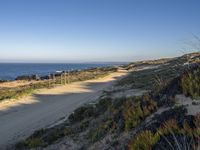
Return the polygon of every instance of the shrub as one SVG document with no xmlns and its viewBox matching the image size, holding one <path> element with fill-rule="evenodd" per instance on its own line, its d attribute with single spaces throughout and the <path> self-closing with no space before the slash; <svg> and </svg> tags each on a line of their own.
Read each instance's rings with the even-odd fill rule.
<svg viewBox="0 0 200 150">
<path fill-rule="evenodd" d="M 44 129 L 42 129 L 37 131 L 27 139 L 16 144 L 16 149 L 24 149 L 37 147 L 46 145 L 45 144 L 45 143 L 42 138 L 42 134 L 43 135 L 46 133 Z"/>
<path fill-rule="evenodd" d="M 68 119 L 69 119 L 70 122 L 73 123 L 81 121 L 84 119 L 86 119 L 86 118 L 94 116 L 96 112 L 94 106 L 92 105 L 85 105 L 87 106 L 82 106 L 78 108 L 74 111 L 75 112 L 71 114 Z"/>
<path fill-rule="evenodd" d="M 193 118 L 194 125 L 192 128 L 185 120 L 182 125 L 178 123 L 178 121 L 174 119 L 170 119 L 166 121 L 154 132 L 150 130 L 145 130 L 140 132 L 131 140 L 130 141 L 128 147 L 131 150 L 157 150 L 164 149 L 185 150 L 198 150 L 200 142 L 199 140 L 200 138 L 199 130 L 200 124 L 200 114 L 198 114 Z"/>
<path fill-rule="evenodd" d="M 140 103 L 138 102 L 133 103 L 129 101 L 126 104 L 125 108 L 126 108 L 124 112 L 125 123 L 125 127 L 128 131 L 129 130 L 133 128 L 140 123 L 142 118 L 143 118 L 144 114 L 143 116 L 143 112 L 140 106 Z"/>
<path fill-rule="evenodd" d="M 137 137 L 133 138 L 135 139 L 131 141 L 128 146 L 129 150 L 151 150 L 153 146 L 154 145 L 159 141 L 160 137 L 160 135 L 158 133 L 154 134 L 150 131 L 146 130 L 147 131 L 144 131 L 138 134 Z"/>
<path fill-rule="evenodd" d="M 79 129 L 80 131 L 84 131 L 85 129 L 89 127 L 89 121 L 87 119 L 86 121 L 82 121 L 80 124 Z"/>
<path fill-rule="evenodd" d="M 111 106 L 112 102 L 112 99 L 108 97 L 104 98 L 101 98 L 97 104 L 96 106 L 98 110 L 98 113 L 105 112 L 107 110 L 109 110 L 107 109 Z"/>
<path fill-rule="evenodd" d="M 133 99 L 129 100 L 127 100 L 123 109 L 124 109 L 123 113 L 125 121 L 125 129 L 128 130 L 129 130 L 135 127 L 143 120 L 157 109 L 157 103 L 153 100 L 152 100 L 150 95 L 148 94 L 146 94 L 142 97 L 134 97 Z"/>
<path fill-rule="evenodd" d="M 73 130 L 71 128 L 67 127 L 65 127 L 63 131 L 63 132 L 65 136 L 69 135 L 73 133 Z"/>
<path fill-rule="evenodd" d="M 186 71 L 182 76 L 181 79 L 181 84 L 183 93 L 187 96 L 191 96 L 194 99 L 199 97 L 200 95 L 200 66 L 199 66 L 197 67 L 196 67 Z"/>
<path fill-rule="evenodd" d="M 157 132 L 161 135 L 165 135 L 174 132 L 172 133 L 177 132 L 179 131 L 179 127 L 177 121 L 175 119 L 171 119 L 169 120 L 168 120 L 164 123 L 163 124 L 158 130 Z"/>
<path fill-rule="evenodd" d="M 28 148 L 32 148 L 39 147 L 45 145 L 44 141 L 42 139 L 38 138 L 34 138 L 30 139 L 20 142 L 16 145 L 16 149 L 26 149 L 28 146 Z"/>
<path fill-rule="evenodd" d="M 195 117 L 194 122 L 196 129 L 195 127 L 195 132 L 194 132 L 197 137 L 200 137 L 200 113 L 198 113 Z"/>
<path fill-rule="evenodd" d="M 117 126 L 116 122 L 111 119 L 106 120 L 108 121 L 103 122 L 95 129 L 90 131 L 88 135 L 89 139 L 93 142 L 95 142 L 103 138 L 106 134 L 110 132 L 110 133 L 114 132 L 117 128 Z"/>
<path fill-rule="evenodd" d="M 59 139 L 65 136 L 71 135 L 73 133 L 73 129 L 69 127 L 65 127 L 64 126 L 60 127 L 57 127 L 49 129 L 43 129 L 33 132 L 35 133 L 23 141 L 20 142 L 16 144 L 16 149 L 27 149 L 39 147 L 45 147 Z"/>
</svg>

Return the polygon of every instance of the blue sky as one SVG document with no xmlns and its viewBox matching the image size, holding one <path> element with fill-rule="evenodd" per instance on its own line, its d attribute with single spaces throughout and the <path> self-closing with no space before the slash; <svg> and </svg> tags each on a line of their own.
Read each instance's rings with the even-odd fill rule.
<svg viewBox="0 0 200 150">
<path fill-rule="evenodd" d="M 184 47 L 184 42 L 193 38 L 193 34 L 200 35 L 200 14 L 199 12 L 200 0 L 0 0 L 0 62 L 75 62 L 120 61 L 131 61 L 163 57 L 169 57 L 181 55 Z M 187 49 L 186 52 L 190 52 L 193 50 Z"/>
</svg>

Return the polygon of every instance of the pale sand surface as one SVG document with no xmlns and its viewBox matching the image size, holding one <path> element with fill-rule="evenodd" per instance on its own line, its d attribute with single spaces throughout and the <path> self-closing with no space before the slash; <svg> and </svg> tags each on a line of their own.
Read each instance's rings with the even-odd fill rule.
<svg viewBox="0 0 200 150">
<path fill-rule="evenodd" d="M 30 96 L 17 100 L 7 100 L 0 102 L 0 149 L 5 149 L 6 146 L 13 144 L 22 139 L 30 135 L 36 130 L 41 128 L 45 128 L 53 125 L 60 121 L 60 119 L 65 117 L 71 113 L 72 113 L 74 109 L 85 103 L 92 101 L 98 98 L 101 94 L 103 90 L 111 86 L 117 78 L 121 78 L 127 74 L 127 72 L 120 71 L 120 72 L 113 73 L 103 78 L 85 81 L 83 82 L 77 82 L 64 86 L 59 86 L 52 89 L 44 89 L 37 91 L 34 95 Z"/>
<path fill-rule="evenodd" d="M 189 115 L 195 115 L 200 112 L 200 108 L 199 99 L 197 100 L 193 100 L 189 97 L 187 97 L 183 95 L 176 95 L 177 105 L 181 105 L 185 106 L 188 112 L 186 113 Z M 194 105 L 193 102 L 194 102 L 198 103 Z"/>
</svg>

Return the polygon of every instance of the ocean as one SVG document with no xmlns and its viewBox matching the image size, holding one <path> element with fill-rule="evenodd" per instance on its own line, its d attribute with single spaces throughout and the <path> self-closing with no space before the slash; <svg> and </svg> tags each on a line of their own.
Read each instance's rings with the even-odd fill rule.
<svg viewBox="0 0 200 150">
<path fill-rule="evenodd" d="M 37 63 L 0 63 L 0 80 L 12 80 L 16 79 L 16 77 L 23 75 L 32 75 L 37 74 L 40 76 L 47 75 L 51 73 L 56 73 L 54 72 L 59 71 L 70 70 L 68 71 L 75 70 L 81 70 L 98 67 L 103 67 L 116 65 L 120 65 L 120 63 L 102 63 L 98 64 L 86 63 L 79 63 L 81 64 L 75 63 L 70 63 L 62 64 L 54 63 L 56 64 L 44 63 L 41 64 Z"/>
</svg>

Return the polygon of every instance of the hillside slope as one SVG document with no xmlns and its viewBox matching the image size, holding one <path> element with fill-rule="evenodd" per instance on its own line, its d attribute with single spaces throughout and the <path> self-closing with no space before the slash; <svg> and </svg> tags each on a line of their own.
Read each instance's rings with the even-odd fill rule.
<svg viewBox="0 0 200 150">
<path fill-rule="evenodd" d="M 49 150 L 60 149 L 79 150 L 77 149 L 106 150 L 110 149 L 117 150 L 127 149 L 134 150 L 169 150 L 173 149 L 183 150 L 185 149 L 198 150 L 200 141 L 200 85 L 200 53 L 194 53 L 171 59 L 163 59 L 152 61 L 143 61 L 130 64 L 122 67 L 130 71 L 128 76 L 118 81 L 114 88 L 107 89 L 97 102 L 84 105 L 75 110 L 64 123 L 58 125 L 51 128 L 39 130 L 25 140 L 18 143 L 15 147 L 17 149 L 45 149 Z"/>
</svg>

